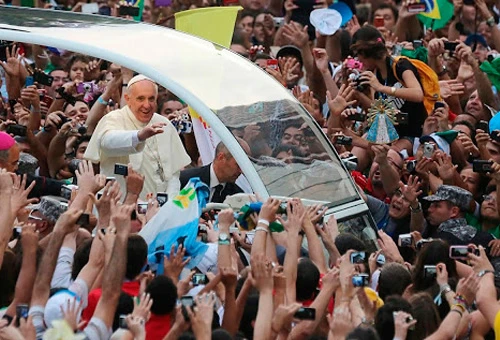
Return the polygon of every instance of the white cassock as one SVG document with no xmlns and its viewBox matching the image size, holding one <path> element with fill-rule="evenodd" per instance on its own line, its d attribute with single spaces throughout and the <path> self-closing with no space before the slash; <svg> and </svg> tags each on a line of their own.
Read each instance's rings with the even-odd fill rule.
<svg viewBox="0 0 500 340">
<path fill-rule="evenodd" d="M 140 123 L 129 108 L 126 106 L 121 109 L 110 112 L 100 120 L 92 136 L 85 153 L 84 158 L 96 163 L 100 162 L 100 173 L 110 177 L 115 177 L 120 184 L 123 193 L 127 190 L 124 177 L 114 174 L 114 167 L 116 163 L 125 164 L 131 163 L 134 170 L 144 175 L 146 179 L 140 197 L 144 201 L 147 193 L 167 192 L 170 198 L 176 196 L 180 189 L 179 175 L 181 170 L 191 162 L 190 158 L 184 148 L 176 130 L 167 118 L 155 113 L 149 123 Z M 137 136 L 138 132 L 145 127 L 156 123 L 165 123 L 164 132 L 140 142 Z"/>
</svg>

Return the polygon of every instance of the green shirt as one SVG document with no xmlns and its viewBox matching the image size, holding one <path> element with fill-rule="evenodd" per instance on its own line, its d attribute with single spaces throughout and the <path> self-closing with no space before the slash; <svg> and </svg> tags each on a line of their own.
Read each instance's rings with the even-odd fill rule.
<svg viewBox="0 0 500 340">
<path fill-rule="evenodd" d="M 470 225 L 474 227 L 479 231 L 483 231 L 482 226 L 479 221 L 473 214 L 468 214 L 467 212 L 466 217 L 466 219 L 469 225 Z M 491 234 L 496 239 L 500 239 L 500 225 L 498 225 L 486 231 Z"/>
</svg>

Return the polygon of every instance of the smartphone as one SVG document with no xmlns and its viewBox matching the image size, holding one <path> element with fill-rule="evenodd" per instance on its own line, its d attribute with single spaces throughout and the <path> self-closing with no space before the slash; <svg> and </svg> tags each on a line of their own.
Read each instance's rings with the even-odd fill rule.
<svg viewBox="0 0 500 340">
<path fill-rule="evenodd" d="M 71 199 L 72 189 L 72 188 L 67 185 L 62 185 L 61 188 L 60 196 L 65 199 L 69 200 Z"/>
<path fill-rule="evenodd" d="M 128 316 L 124 315 L 120 315 L 119 318 L 119 328 L 124 329 L 128 329 L 127 323 L 126 321 L 126 317 Z"/>
<path fill-rule="evenodd" d="M 6 132 L 15 136 L 26 136 L 27 131 L 27 127 L 22 125 L 16 124 L 11 124 L 13 125 L 8 125 L 7 128 Z"/>
<path fill-rule="evenodd" d="M 128 6 L 120 6 L 119 9 L 119 15 L 122 16 L 129 16 L 134 17 L 139 15 L 139 9 L 138 7 Z"/>
<path fill-rule="evenodd" d="M 272 69 L 274 70 L 278 70 L 279 68 L 278 60 L 276 59 L 267 59 L 266 62 L 266 68 Z"/>
<path fill-rule="evenodd" d="M 44 95 L 41 99 L 42 102 L 46 104 L 47 108 L 51 108 L 50 107 L 52 104 L 54 99 L 50 96 L 46 95 Z"/>
<path fill-rule="evenodd" d="M 413 45 L 414 49 L 416 49 L 420 47 L 422 47 L 423 43 L 422 45 L 422 40 L 413 40 Z"/>
<path fill-rule="evenodd" d="M 380 27 L 384 27 L 385 23 L 384 17 L 375 17 L 374 20 L 374 26 L 378 28 Z"/>
<path fill-rule="evenodd" d="M 9 49 L 12 47 L 13 43 L 12 41 L 0 40 L 0 60 L 2 61 L 6 61 L 7 57 L 6 56 L 6 49 L 9 48 Z"/>
<path fill-rule="evenodd" d="M 116 181 L 116 178 L 114 177 L 106 177 L 106 183 L 105 181 L 106 185 L 109 181 L 110 182 Z"/>
<path fill-rule="evenodd" d="M 427 278 L 435 278 L 437 275 L 437 269 L 435 265 L 424 265 L 424 277 Z"/>
<path fill-rule="evenodd" d="M 384 254 L 379 254 L 376 259 L 376 261 L 377 265 L 382 266 L 386 263 L 386 260 Z"/>
<path fill-rule="evenodd" d="M 468 246 L 454 245 L 456 246 L 450 246 L 449 251 L 449 256 L 451 259 L 462 260 L 466 260 L 468 254 L 472 248 L 470 250 Z"/>
<path fill-rule="evenodd" d="M 354 287 L 365 287 L 369 285 L 369 278 L 368 274 L 357 274 L 352 277 L 352 282 Z"/>
<path fill-rule="evenodd" d="M 159 192 L 158 194 L 157 192 L 156 198 L 160 207 L 162 207 L 166 202 L 167 204 L 168 198 L 168 194 L 164 192 Z"/>
<path fill-rule="evenodd" d="M 294 318 L 302 320 L 315 320 L 315 308 L 311 308 L 301 307 L 295 312 L 294 317 Z"/>
<path fill-rule="evenodd" d="M 138 203 L 137 206 L 137 211 L 139 214 L 143 214 L 143 215 L 147 213 L 148 205 L 148 203 Z"/>
<path fill-rule="evenodd" d="M 426 159 L 431 159 L 435 149 L 435 145 L 431 143 L 425 142 L 423 148 L 423 157 L 428 158 Z"/>
<path fill-rule="evenodd" d="M 39 85 L 52 86 L 52 84 L 54 79 L 55 78 L 51 76 L 39 71 L 35 71 L 33 75 L 34 81 L 35 82 L 39 84 Z"/>
<path fill-rule="evenodd" d="M 414 3 L 416 4 L 412 4 L 408 5 L 408 12 L 411 13 L 419 13 L 424 12 L 426 11 L 426 7 L 424 3 Z"/>
<path fill-rule="evenodd" d="M 89 224 L 89 214 L 83 213 L 85 214 L 80 215 L 80 216 L 76 222 L 77 225 L 84 226 Z"/>
<path fill-rule="evenodd" d="M 409 117 L 408 113 L 400 112 L 400 113 L 396 115 L 396 122 L 400 125 L 408 125 L 409 121 Z"/>
<path fill-rule="evenodd" d="M 116 163 L 114 169 L 114 174 L 125 176 L 128 176 L 128 166 L 123 164 L 120 164 Z"/>
<path fill-rule="evenodd" d="M 450 51 L 450 52 L 454 52 L 456 48 L 459 44 L 460 43 L 456 42 L 445 41 L 444 44 L 444 49 Z"/>
<path fill-rule="evenodd" d="M 487 133 L 489 133 L 489 125 L 488 121 L 482 120 L 481 120 L 477 123 L 476 128 L 477 129 L 479 129 Z"/>
<path fill-rule="evenodd" d="M 439 108 L 444 108 L 445 106 L 446 105 L 442 102 L 439 101 L 435 102 L 434 106 L 434 110 L 438 109 Z"/>
<path fill-rule="evenodd" d="M 97 3 L 88 3 L 82 5 L 81 12 L 85 14 L 95 14 L 99 13 L 99 7 Z"/>
<path fill-rule="evenodd" d="M 208 283 L 208 280 L 206 275 L 204 274 L 198 273 L 193 275 L 192 280 L 193 286 L 204 285 Z"/>
<path fill-rule="evenodd" d="M 354 264 L 365 263 L 366 261 L 366 252 L 362 251 L 358 252 L 355 252 L 351 253 L 350 258 L 350 262 Z"/>
<path fill-rule="evenodd" d="M 28 304 L 18 304 L 16 307 L 16 326 L 19 327 L 21 317 L 22 318 L 26 319 L 28 318 L 29 308 Z"/>
<path fill-rule="evenodd" d="M 337 137 L 336 140 L 335 144 L 341 145 L 345 145 L 347 146 L 352 145 L 352 137 L 348 136 L 342 136 L 344 135 Z"/>
<path fill-rule="evenodd" d="M 400 234 L 398 238 L 398 246 L 401 247 L 409 247 L 412 245 L 412 241 L 413 239 L 411 234 L 409 233 L 405 234 Z"/>
<path fill-rule="evenodd" d="M 392 50 L 392 55 L 395 56 L 400 56 L 402 51 L 402 45 L 400 44 L 394 44 Z"/>
<path fill-rule="evenodd" d="M 25 80 L 25 86 L 27 87 L 33 85 L 34 85 L 34 80 L 33 76 L 27 76 Z"/>
<path fill-rule="evenodd" d="M 193 307 L 194 305 L 194 300 L 192 296 L 185 295 L 180 298 L 181 305 L 187 307 Z"/>
<path fill-rule="evenodd" d="M 365 114 L 361 112 L 362 113 L 356 113 L 348 116 L 347 119 L 348 120 L 353 121 L 357 121 L 361 122 L 365 121 L 366 117 L 366 115 Z"/>
<path fill-rule="evenodd" d="M 491 172 L 492 161 L 482 160 L 473 160 L 473 164 L 472 162 L 473 168 L 473 172 L 482 173 L 486 173 Z"/>
<path fill-rule="evenodd" d="M 287 202 L 285 201 L 281 203 L 280 204 L 278 208 L 277 213 L 278 214 L 286 214 L 287 212 Z"/>
<path fill-rule="evenodd" d="M 285 18 L 283 17 L 273 17 L 273 21 L 276 28 L 282 27 L 283 26 L 285 22 Z"/>
</svg>

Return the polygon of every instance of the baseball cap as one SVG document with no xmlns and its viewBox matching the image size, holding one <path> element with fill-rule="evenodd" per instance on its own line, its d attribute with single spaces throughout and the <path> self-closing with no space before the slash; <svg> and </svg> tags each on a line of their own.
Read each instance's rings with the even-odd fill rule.
<svg viewBox="0 0 500 340">
<path fill-rule="evenodd" d="M 293 45 L 286 45 L 282 47 L 281 47 L 277 53 L 276 58 L 291 56 L 296 57 L 298 61 L 301 66 L 303 65 L 303 61 L 300 49 L 297 47 Z"/>
<path fill-rule="evenodd" d="M 466 38 L 465 43 L 465 44 L 469 46 L 475 43 L 478 43 L 484 46 L 484 47 L 488 47 L 488 45 L 485 39 L 482 35 L 478 34 L 471 34 Z"/>
<path fill-rule="evenodd" d="M 435 194 L 430 196 L 424 197 L 424 200 L 431 202 L 443 201 L 447 201 L 458 207 L 464 211 L 468 209 L 473 198 L 472 194 L 468 191 L 459 187 L 455 186 L 447 185 L 441 185 L 438 189 Z"/>
<path fill-rule="evenodd" d="M 450 144 L 444 138 L 440 136 L 435 133 L 433 133 L 429 135 L 425 135 L 421 137 L 417 141 L 417 138 L 414 143 L 413 151 L 414 155 L 418 149 L 418 147 L 422 144 L 426 142 L 434 142 L 438 147 L 438 148 L 444 152 L 449 155 L 450 153 Z"/>
<path fill-rule="evenodd" d="M 318 32 L 323 35 L 332 35 L 340 28 L 342 20 L 341 14 L 337 11 L 333 9 L 325 8 L 317 9 L 311 12 L 310 16 L 310 20 L 311 24 L 315 27 Z"/>
</svg>

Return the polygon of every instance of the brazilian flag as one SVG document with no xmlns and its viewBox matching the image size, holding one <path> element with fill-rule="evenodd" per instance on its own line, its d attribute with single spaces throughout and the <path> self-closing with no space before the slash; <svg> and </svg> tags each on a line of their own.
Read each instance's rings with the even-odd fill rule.
<svg viewBox="0 0 500 340">
<path fill-rule="evenodd" d="M 418 19 L 428 28 L 430 28 L 433 30 L 437 30 L 442 28 L 446 26 L 446 25 L 453 15 L 454 9 L 453 4 L 446 0 L 423 0 L 426 6 L 426 11 L 417 15 Z"/>
</svg>

